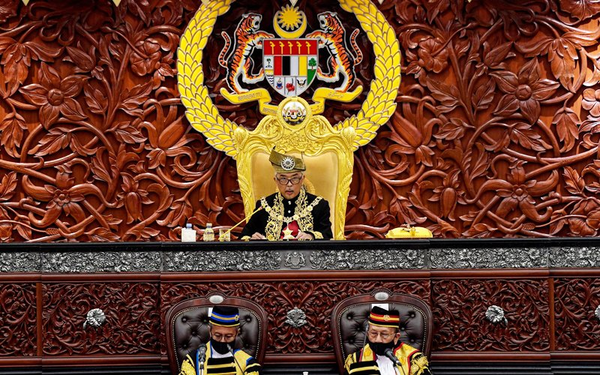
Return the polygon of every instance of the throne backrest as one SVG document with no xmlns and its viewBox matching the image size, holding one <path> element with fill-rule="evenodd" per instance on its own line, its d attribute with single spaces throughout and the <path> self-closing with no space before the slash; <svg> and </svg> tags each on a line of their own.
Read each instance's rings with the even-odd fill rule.
<svg viewBox="0 0 600 375">
<path fill-rule="evenodd" d="M 209 341 L 209 310 L 217 304 L 212 301 L 220 301 L 218 305 L 238 307 L 240 312 L 240 331 L 234 344 L 234 349 L 241 349 L 256 358 L 259 363 L 263 361 L 266 348 L 266 339 L 268 318 L 265 310 L 257 304 L 247 299 L 235 297 L 227 297 L 216 295 L 191 299 L 183 301 L 171 307 L 166 316 L 167 338 L 167 348 L 169 361 L 172 374 L 179 374 L 181 364 L 187 355 L 193 353 L 201 344 Z"/>
<path fill-rule="evenodd" d="M 400 325 L 401 341 L 419 350 L 428 356 L 431 350 L 432 330 L 432 315 L 431 310 L 425 302 L 417 297 L 401 294 L 393 294 L 388 291 L 378 291 L 371 294 L 367 294 L 350 297 L 341 301 L 333 308 L 331 322 L 334 347 L 339 370 L 343 373 L 345 359 L 349 355 L 363 347 L 366 341 L 366 331 L 370 310 L 376 304 L 389 310 L 394 309 L 400 312 Z"/>
</svg>

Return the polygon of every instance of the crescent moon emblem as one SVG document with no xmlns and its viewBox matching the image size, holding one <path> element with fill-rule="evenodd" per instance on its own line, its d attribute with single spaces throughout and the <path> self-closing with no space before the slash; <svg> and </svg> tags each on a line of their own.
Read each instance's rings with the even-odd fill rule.
<svg viewBox="0 0 600 375">
<path fill-rule="evenodd" d="M 277 11 L 274 17 L 275 22 L 273 22 L 273 26 L 276 33 L 281 37 L 287 39 L 293 39 L 298 38 L 302 36 L 306 30 L 307 26 L 306 17 L 305 13 L 301 10 L 302 20 L 300 26 L 297 30 L 291 31 L 287 31 L 282 28 L 277 20 L 281 13 L 281 11 Z"/>
</svg>

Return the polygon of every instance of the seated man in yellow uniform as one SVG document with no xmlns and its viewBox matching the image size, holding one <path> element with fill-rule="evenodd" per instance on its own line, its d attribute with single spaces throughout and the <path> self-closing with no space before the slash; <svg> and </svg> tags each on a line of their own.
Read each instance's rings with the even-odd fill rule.
<svg viewBox="0 0 600 375">
<path fill-rule="evenodd" d="M 254 358 L 242 350 L 232 348 L 239 331 L 239 311 L 236 307 L 216 306 L 213 309 L 209 319 L 210 341 L 207 345 L 203 345 L 196 351 L 186 356 L 182 364 L 179 375 L 199 375 L 203 374 L 208 375 L 214 374 L 225 375 L 260 375 L 262 372 L 261 367 Z"/>
<path fill-rule="evenodd" d="M 279 153 L 273 150 L 270 155 L 269 160 L 275 170 L 275 175 L 274 179 L 279 191 L 269 196 L 261 198 L 256 204 L 255 211 L 259 210 L 252 215 L 240 236 L 244 240 L 250 239 L 254 240 L 267 239 L 271 241 L 286 239 L 306 240 L 321 239 L 332 239 L 332 234 L 329 203 L 321 197 L 308 193 L 303 185 L 305 178 L 304 173 L 306 169 L 302 159 Z"/>
<path fill-rule="evenodd" d="M 399 322 L 399 314 L 397 310 L 388 311 L 376 305 L 371 311 L 368 319 L 369 323 L 367 331 L 367 342 L 363 348 L 347 357 L 345 363 L 345 375 L 431 375 L 427 358 L 416 349 L 400 341 Z"/>
</svg>

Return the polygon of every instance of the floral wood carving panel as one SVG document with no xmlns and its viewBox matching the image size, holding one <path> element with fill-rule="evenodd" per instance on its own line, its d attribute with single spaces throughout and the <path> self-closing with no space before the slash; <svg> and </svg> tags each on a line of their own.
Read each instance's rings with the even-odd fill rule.
<svg viewBox="0 0 600 375">
<path fill-rule="evenodd" d="M 432 351 L 529 351 L 540 352 L 549 350 L 549 308 L 548 303 L 549 289 L 547 280 L 445 280 L 433 281 L 431 293 L 433 297 L 434 337 Z M 486 310 L 493 305 L 499 306 L 504 310 L 507 323 L 494 324 L 486 319 Z"/>
<path fill-rule="evenodd" d="M 556 346 L 557 350 L 597 350 L 600 337 L 600 318 L 595 314 L 600 314 L 600 310 L 596 311 L 600 305 L 600 280 L 596 279 L 556 279 L 554 284 L 555 288 L 555 296 L 554 300 L 555 312 L 556 340 Z"/>
<path fill-rule="evenodd" d="M 35 356 L 37 353 L 37 329 L 36 288 L 35 284 L 21 284 L 13 283 L 11 284 L 0 284 L 0 356 Z"/>
<path fill-rule="evenodd" d="M 598 139 L 600 112 L 600 67 L 598 52 L 600 5 L 590 0 L 533 0 L 524 5 L 517 1 L 493 0 L 386 0 L 379 7 L 396 30 L 403 52 L 402 80 L 396 113 L 370 144 L 357 151 L 345 229 L 349 238 L 381 238 L 389 228 L 409 223 L 427 226 L 437 237 L 596 236 L 600 223 Z M 180 226 L 188 222 L 203 228 L 208 221 L 218 226 L 234 224 L 244 216 L 234 161 L 211 148 L 200 134 L 190 129 L 177 93 L 175 62 L 179 38 L 200 2 L 188 0 L 123 1 L 118 7 L 108 0 L 31 1 L 28 6 L 13 0 L 0 7 L 0 201 L 0 241 L 102 241 L 175 240 Z M 225 84 L 226 71 L 216 60 L 224 43 L 219 31 L 232 32 L 242 14 L 250 11 L 263 14 L 262 28 L 271 31 L 270 18 L 281 1 L 235 1 L 231 11 L 219 19 L 205 52 L 206 83 L 223 116 L 253 129 L 261 119 L 255 104 L 232 106 L 215 93 Z M 360 27 L 357 21 L 333 0 L 299 1 L 298 5 L 305 10 L 312 30 L 317 27 L 316 13 L 335 10 L 349 30 Z M 356 70 L 358 83 L 367 88 L 372 76 L 373 52 L 362 31 L 357 38 L 365 59 Z M 334 124 L 357 111 L 367 92 L 352 103 L 328 102 L 325 116 Z"/>
<path fill-rule="evenodd" d="M 104 284 L 43 284 L 43 324 L 44 340 L 43 353 L 50 356 L 65 355 L 87 355 L 98 354 L 109 355 L 158 354 L 160 350 L 159 336 L 160 322 L 160 312 L 158 308 L 159 294 L 158 284 L 140 283 L 108 283 Z M 95 308 L 103 309 L 107 321 L 99 328 L 83 327 L 88 311 Z"/>
<path fill-rule="evenodd" d="M 418 296 L 429 302 L 429 280 L 419 281 L 378 282 L 374 281 L 354 282 L 322 282 L 318 281 L 266 283 L 259 282 L 239 283 L 195 283 L 161 284 L 162 291 L 161 312 L 164 321 L 166 313 L 170 307 L 183 300 L 203 296 L 213 291 L 221 292 L 228 296 L 243 297 L 260 303 L 267 312 L 269 320 L 268 326 L 267 353 L 293 354 L 306 353 L 333 353 L 331 337 L 331 312 L 335 304 L 347 297 L 358 294 L 367 293 L 375 289 L 385 288 L 398 293 L 404 293 Z M 286 323 L 287 313 L 295 307 L 305 311 L 307 323 L 301 327 L 295 328 Z M 162 334 L 163 349 L 165 347 L 165 338 Z M 268 305 L 263 302 L 269 301 Z"/>
</svg>

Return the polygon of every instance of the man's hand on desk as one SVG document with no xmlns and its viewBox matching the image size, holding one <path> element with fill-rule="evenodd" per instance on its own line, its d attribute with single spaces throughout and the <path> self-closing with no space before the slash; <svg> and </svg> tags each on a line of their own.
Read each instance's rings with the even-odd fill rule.
<svg viewBox="0 0 600 375">
<path fill-rule="evenodd" d="M 306 232 L 299 231 L 298 235 L 297 235 L 296 239 L 300 241 L 310 241 L 314 239 L 313 235 L 309 233 L 304 233 Z"/>
<path fill-rule="evenodd" d="M 265 240 L 266 238 L 265 236 L 260 233 L 256 232 L 249 238 L 252 240 Z"/>
</svg>

